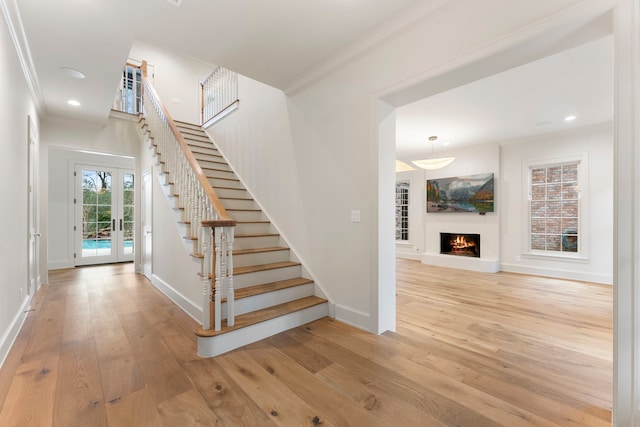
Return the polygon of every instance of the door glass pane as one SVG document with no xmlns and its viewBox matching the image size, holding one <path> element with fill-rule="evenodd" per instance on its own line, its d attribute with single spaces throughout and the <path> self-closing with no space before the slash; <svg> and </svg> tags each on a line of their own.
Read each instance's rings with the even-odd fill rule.
<svg viewBox="0 0 640 427">
<path fill-rule="evenodd" d="M 82 257 L 101 256 L 111 254 L 112 212 L 111 200 L 112 192 L 112 178 L 111 173 L 107 171 L 91 170 L 82 170 L 82 188 L 83 192 L 82 203 L 83 220 L 82 249 Z"/>
<path fill-rule="evenodd" d="M 134 175 L 131 173 L 123 173 L 123 225 L 122 229 L 123 233 L 123 238 L 122 242 L 124 254 L 133 254 L 134 248 L 133 244 L 134 242 Z"/>
</svg>

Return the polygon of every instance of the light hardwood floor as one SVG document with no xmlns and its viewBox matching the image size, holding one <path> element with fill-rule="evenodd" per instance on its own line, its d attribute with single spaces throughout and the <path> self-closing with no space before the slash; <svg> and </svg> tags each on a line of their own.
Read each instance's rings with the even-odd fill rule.
<svg viewBox="0 0 640 427">
<path fill-rule="evenodd" d="M 609 426 L 612 401 L 612 289 L 608 286 L 510 274 L 484 274 L 426 266 L 414 261 L 398 260 L 397 286 L 398 332 L 376 336 L 326 318 L 212 359 L 200 359 L 196 355 L 195 323 L 133 270 L 131 263 L 51 272 L 50 281 L 37 295 L 27 321 L 0 372 L 0 426 L 70 427 L 83 426 L 169 427 L 204 426 L 574 426 Z"/>
</svg>

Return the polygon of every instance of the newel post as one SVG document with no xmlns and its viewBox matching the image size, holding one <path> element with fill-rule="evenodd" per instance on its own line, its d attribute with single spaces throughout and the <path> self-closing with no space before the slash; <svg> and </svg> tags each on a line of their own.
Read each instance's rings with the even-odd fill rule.
<svg viewBox="0 0 640 427">
<path fill-rule="evenodd" d="M 227 301 L 227 326 L 233 326 L 234 322 L 234 300 L 233 277 L 233 262 L 232 255 L 234 235 L 234 228 L 237 223 L 233 220 L 202 220 L 202 226 L 212 230 L 208 235 L 213 234 L 213 243 L 206 248 L 211 257 L 213 279 L 209 282 L 211 286 L 212 300 L 211 306 L 213 327 L 216 332 L 222 330 L 222 297 L 223 287 L 226 293 Z"/>
<path fill-rule="evenodd" d="M 213 258 L 212 255 L 212 229 L 206 227 L 203 234 L 204 239 L 203 244 L 203 253 L 204 257 L 203 261 L 202 278 L 202 294 L 203 298 L 202 311 L 202 327 L 204 331 L 212 328 L 212 319 L 211 315 L 213 311 L 212 291 L 211 282 L 211 275 Z"/>
</svg>

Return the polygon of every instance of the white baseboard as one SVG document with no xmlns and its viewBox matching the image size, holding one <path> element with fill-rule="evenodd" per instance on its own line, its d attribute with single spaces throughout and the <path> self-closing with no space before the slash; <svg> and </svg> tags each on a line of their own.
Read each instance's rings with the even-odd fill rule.
<svg viewBox="0 0 640 427">
<path fill-rule="evenodd" d="M 334 318 L 340 321 L 351 325 L 364 330 L 371 331 L 371 318 L 370 314 L 359 311 L 339 304 L 334 304 Z"/>
<path fill-rule="evenodd" d="M 613 285 L 613 276 L 584 272 L 556 269 L 539 267 L 527 266 L 518 264 L 502 263 L 501 268 L 502 271 L 522 274 L 534 275 L 568 280 L 572 280 L 596 283 L 600 284 Z"/>
<path fill-rule="evenodd" d="M 151 280 L 151 283 L 166 296 L 182 309 L 186 313 L 199 323 L 202 321 L 202 308 L 176 290 L 170 285 L 153 273 Z"/>
<path fill-rule="evenodd" d="M 28 309 L 30 302 L 30 298 L 26 297 L 20 307 L 9 326 L 0 339 L 0 368 L 4 363 L 15 341 L 26 319 Z"/>
<path fill-rule="evenodd" d="M 396 251 L 396 258 L 415 260 L 421 261 L 421 254 L 417 253 L 412 253 Z"/>
<path fill-rule="evenodd" d="M 424 264 L 452 268 L 456 268 L 473 271 L 492 273 L 500 271 L 500 262 L 496 259 L 487 259 L 471 257 L 449 255 L 433 254 L 429 254 L 423 253 L 421 257 L 421 262 Z"/>
<path fill-rule="evenodd" d="M 54 261 L 48 263 L 48 269 L 51 270 L 55 270 L 73 268 L 74 266 L 75 265 L 71 262 L 67 261 Z"/>
</svg>

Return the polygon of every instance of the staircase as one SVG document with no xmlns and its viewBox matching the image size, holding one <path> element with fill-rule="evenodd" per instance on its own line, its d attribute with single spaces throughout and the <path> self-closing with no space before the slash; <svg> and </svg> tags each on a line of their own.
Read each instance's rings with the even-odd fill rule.
<svg viewBox="0 0 640 427">
<path fill-rule="evenodd" d="M 175 124 L 230 217 L 237 221 L 233 249 L 233 270 L 235 323 L 229 327 L 226 322 L 228 301 L 222 296 L 222 329 L 218 331 L 199 327 L 196 332 L 198 339 L 198 354 L 203 357 L 212 357 L 283 331 L 328 315 L 329 309 L 327 299 L 318 296 L 321 292 L 280 236 L 259 206 L 253 199 L 204 131 L 199 126 L 176 121 Z M 163 184 L 168 187 L 166 193 L 168 197 L 173 199 L 179 217 L 178 221 L 186 230 L 185 241 L 192 244 L 191 256 L 204 263 L 204 254 L 198 252 L 196 241 L 188 229 L 191 225 L 181 214 L 178 201 L 181 195 L 176 193 L 167 173 Z M 163 163 L 162 154 L 157 148 L 149 128 L 142 118 L 140 127 L 144 139 L 150 144 L 159 165 Z"/>
</svg>

